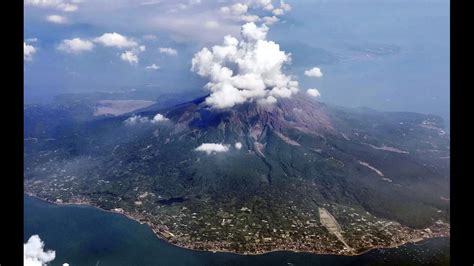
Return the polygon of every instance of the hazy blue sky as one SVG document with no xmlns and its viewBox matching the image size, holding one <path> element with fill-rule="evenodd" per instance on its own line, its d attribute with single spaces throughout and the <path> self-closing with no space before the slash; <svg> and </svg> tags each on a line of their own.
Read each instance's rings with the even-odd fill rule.
<svg viewBox="0 0 474 266">
<path fill-rule="evenodd" d="M 271 10 L 257 4 L 260 0 L 223 1 L 197 0 L 166 1 L 142 0 L 70 0 L 44 0 L 41 5 L 31 0 L 25 0 L 25 43 L 36 50 L 25 60 L 25 95 L 28 100 L 43 95 L 52 95 L 69 92 L 115 90 L 125 87 L 142 87 L 149 85 L 160 88 L 164 93 L 176 91 L 201 90 L 207 80 L 190 71 L 192 56 L 204 47 L 222 43 L 223 35 L 230 34 L 238 38 L 241 25 L 245 23 L 234 14 L 222 12 L 221 8 L 240 2 L 248 4 L 249 8 L 244 15 L 272 16 Z M 284 72 L 300 82 L 299 89 L 317 88 L 321 94 L 320 101 L 346 106 L 365 106 L 383 110 L 412 111 L 438 114 L 447 120 L 449 112 L 449 1 L 394 0 L 368 1 L 346 0 L 286 0 L 291 9 L 278 16 L 279 21 L 269 27 L 267 40 L 276 41 L 285 52 L 291 53 L 292 62 L 284 67 Z M 104 34 L 116 32 L 125 37 L 131 46 L 116 47 L 108 46 L 96 39 Z M 315 66 L 321 68 L 324 77 L 318 78 L 304 76 L 304 71 Z M 60 44 L 63 40 L 78 38 L 84 42 L 75 44 L 76 50 L 69 50 Z M 121 56 L 127 51 L 137 57 L 138 63 L 131 57 Z M 172 48 L 176 50 L 176 56 L 168 49 L 160 52 L 160 48 Z M 279 1 L 273 1 L 274 9 L 280 5 Z M 160 69 L 151 69 L 153 64 Z M 142 52 L 139 46 L 146 46 Z"/>
</svg>

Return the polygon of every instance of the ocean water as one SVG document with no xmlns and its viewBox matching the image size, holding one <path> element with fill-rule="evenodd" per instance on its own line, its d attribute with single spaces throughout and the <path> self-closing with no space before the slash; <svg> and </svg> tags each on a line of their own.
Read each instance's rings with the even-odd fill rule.
<svg viewBox="0 0 474 266">
<path fill-rule="evenodd" d="M 373 250 L 358 256 L 313 255 L 313 254 L 289 252 L 276 252 L 254 256 L 247 256 L 225 253 L 200 252 L 176 247 L 156 237 L 148 226 L 140 224 L 122 215 L 103 211 L 94 207 L 72 205 L 61 206 L 45 202 L 36 198 L 24 195 L 24 243 L 32 234 L 38 234 L 45 243 L 45 248 L 56 250 L 56 258 L 50 265 L 61 265 L 66 262 L 72 266 L 87 265 L 105 266 L 110 265 L 116 266 L 151 265 L 171 266 L 192 265 L 211 265 L 215 266 L 234 265 L 254 266 L 258 265 L 293 266 L 311 265 L 449 265 L 449 239 L 445 238 L 432 239 L 416 244 L 407 244 L 398 248 Z"/>
</svg>

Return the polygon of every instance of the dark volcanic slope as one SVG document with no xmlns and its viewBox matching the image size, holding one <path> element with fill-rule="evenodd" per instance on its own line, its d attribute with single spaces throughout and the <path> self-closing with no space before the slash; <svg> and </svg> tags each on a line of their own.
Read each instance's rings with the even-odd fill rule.
<svg viewBox="0 0 474 266">
<path fill-rule="evenodd" d="M 51 200 L 70 201 L 85 201 L 106 209 L 121 208 L 130 215 L 148 222 L 161 234 L 177 244 L 194 248 L 257 252 L 279 249 L 293 249 L 333 253 L 342 249 L 342 243 L 319 222 L 319 208 L 326 208 L 339 223 L 346 242 L 358 251 L 374 246 L 395 244 L 415 237 L 426 237 L 449 220 L 449 136 L 444 132 L 441 120 L 434 116 L 411 113 L 388 113 L 365 109 L 349 109 L 332 107 L 300 97 L 280 101 L 274 106 L 261 106 L 254 103 L 243 104 L 227 111 L 215 111 L 206 107 L 203 98 L 163 110 L 147 109 L 138 115 L 152 119 L 158 111 L 171 120 L 157 123 L 143 122 L 128 126 L 124 122 L 130 115 L 84 122 L 53 123 L 48 128 L 42 124 L 51 117 L 41 117 L 34 108 L 26 109 L 25 156 L 25 188 L 30 192 Z M 208 154 L 194 151 L 201 143 L 221 143 L 230 146 L 226 153 Z M 242 150 L 233 147 L 236 142 L 242 143 Z"/>
</svg>

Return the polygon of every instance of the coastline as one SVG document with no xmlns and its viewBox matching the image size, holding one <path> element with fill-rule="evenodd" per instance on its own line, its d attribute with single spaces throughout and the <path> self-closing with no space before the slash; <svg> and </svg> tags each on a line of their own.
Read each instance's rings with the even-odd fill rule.
<svg viewBox="0 0 474 266">
<path fill-rule="evenodd" d="M 349 256 L 347 257 L 359 256 L 376 249 L 388 249 L 397 248 L 406 244 L 411 243 L 416 244 L 430 239 L 441 238 L 448 238 L 451 236 L 438 236 L 421 238 L 419 237 L 388 246 L 373 246 L 361 252 L 345 254 L 303 251 L 299 250 L 283 249 L 276 249 L 267 251 L 247 253 L 247 252 L 242 253 L 233 251 L 223 250 L 213 250 L 197 249 L 171 242 L 164 236 L 160 232 L 153 229 L 154 225 L 147 221 L 141 221 L 125 211 L 106 210 L 88 202 L 58 202 L 45 199 L 40 197 L 33 193 L 24 191 L 25 194 L 47 203 L 58 206 L 66 206 L 87 207 L 96 209 L 102 211 L 121 215 L 142 225 L 146 224 L 157 238 L 166 242 L 167 243 L 180 248 L 199 252 L 226 253 L 245 256 L 255 256 L 278 252 L 283 252 L 306 253 L 316 255 Z"/>
</svg>

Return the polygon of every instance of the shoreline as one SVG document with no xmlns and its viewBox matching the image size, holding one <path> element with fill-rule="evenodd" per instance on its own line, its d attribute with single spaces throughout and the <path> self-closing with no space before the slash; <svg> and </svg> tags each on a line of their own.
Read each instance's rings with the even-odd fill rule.
<svg viewBox="0 0 474 266">
<path fill-rule="evenodd" d="M 321 253 L 295 250 L 287 249 L 278 249 L 257 253 L 241 253 L 232 251 L 222 250 L 210 250 L 196 249 L 184 246 L 170 242 L 168 239 L 157 232 L 153 229 L 153 225 L 149 221 L 143 222 L 124 211 L 122 212 L 111 210 L 107 210 L 86 202 L 79 202 L 75 203 L 69 202 L 54 202 L 40 197 L 35 194 L 25 191 L 24 194 L 33 197 L 42 201 L 46 203 L 58 206 L 66 206 L 85 207 L 92 208 L 96 209 L 100 211 L 121 215 L 142 225 L 147 225 L 150 230 L 152 231 L 156 238 L 164 241 L 168 244 L 172 245 L 176 247 L 198 252 L 225 253 L 233 254 L 243 256 L 255 256 L 262 255 L 270 253 L 279 252 L 283 252 L 306 253 L 314 255 L 348 256 L 359 256 L 376 249 L 390 249 L 397 248 L 406 244 L 412 243 L 413 244 L 419 243 L 430 239 L 441 238 L 450 238 L 450 236 L 443 236 L 422 238 L 418 238 L 410 240 L 405 241 L 401 243 L 388 246 L 377 246 L 371 247 L 364 251 L 357 253 L 351 254 Z"/>
</svg>

